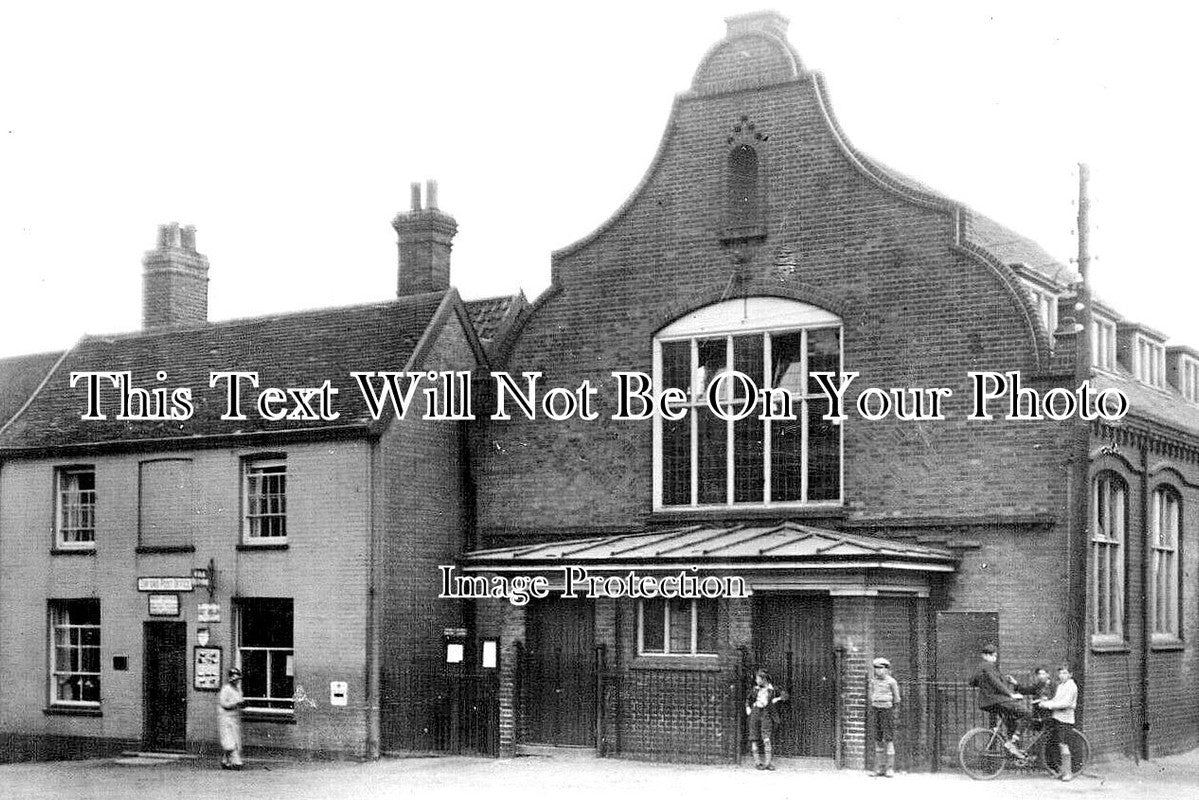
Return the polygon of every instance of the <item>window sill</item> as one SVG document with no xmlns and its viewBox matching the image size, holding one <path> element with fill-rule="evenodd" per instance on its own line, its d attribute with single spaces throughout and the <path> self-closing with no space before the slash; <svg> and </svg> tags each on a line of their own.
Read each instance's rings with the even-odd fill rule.
<svg viewBox="0 0 1199 800">
<path fill-rule="evenodd" d="M 1186 643 L 1182 640 L 1174 636 L 1167 636 L 1155 635 L 1152 639 L 1150 645 L 1150 649 L 1154 651 L 1181 651 L 1186 649 Z"/>
<path fill-rule="evenodd" d="M 50 716 L 73 716 L 96 717 L 103 717 L 103 712 L 99 707 L 51 706 L 43 708 L 43 714 Z"/>
<path fill-rule="evenodd" d="M 96 551 L 94 546 L 85 548 L 71 548 L 53 547 L 51 550 L 51 555 L 84 556 L 94 556 Z"/>
<path fill-rule="evenodd" d="M 181 553 L 192 553 L 196 551 L 194 545 L 165 545 L 161 546 L 145 545 L 138 545 L 135 549 L 136 554 L 158 554 Z"/>
<path fill-rule="evenodd" d="M 1095 653 L 1126 653 L 1130 651 L 1130 647 L 1127 641 L 1120 639 L 1100 639 L 1092 638 L 1090 645 L 1091 651 Z"/>
<path fill-rule="evenodd" d="M 839 501 L 831 501 L 825 505 L 784 506 L 780 505 L 767 507 L 755 506 L 672 507 L 653 511 L 651 519 L 655 522 L 662 521 L 690 521 L 698 518 L 724 520 L 751 519 L 843 519 L 847 513 L 844 504 Z"/>
<path fill-rule="evenodd" d="M 236 549 L 239 551 L 260 551 L 285 550 L 289 549 L 289 545 L 286 541 L 282 542 L 252 543 L 243 542 L 237 544 Z"/>
<path fill-rule="evenodd" d="M 296 724 L 296 720 L 294 712 L 275 712 L 253 709 L 244 709 L 242 713 L 243 722 L 259 722 L 294 725 Z"/>
<path fill-rule="evenodd" d="M 711 672 L 723 669 L 722 659 L 716 655 L 681 655 L 677 656 L 661 655 L 642 655 L 634 658 L 630 665 L 630 670 L 647 670 Z"/>
</svg>

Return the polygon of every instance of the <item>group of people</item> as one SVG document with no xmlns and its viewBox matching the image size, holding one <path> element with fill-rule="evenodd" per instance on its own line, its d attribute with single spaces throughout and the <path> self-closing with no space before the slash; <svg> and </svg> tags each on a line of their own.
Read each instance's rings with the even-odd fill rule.
<svg viewBox="0 0 1199 800">
<path fill-rule="evenodd" d="M 1021 748 L 1021 720 L 1026 721 L 1035 726 L 1046 725 L 1046 753 L 1056 752 L 1061 754 L 1056 775 L 1062 780 L 1067 782 L 1073 778 L 1072 755 L 1063 738 L 1063 730 L 1074 727 L 1078 690 L 1069 665 L 1063 664 L 1057 668 L 1057 682 L 1052 684 L 1048 669 L 1042 666 L 1034 671 L 1030 680 L 1022 683 L 1010 675 L 1001 675 L 997 664 L 998 658 L 995 646 L 987 645 L 981 649 L 981 660 L 970 681 L 970 685 L 977 687 L 979 708 L 1002 718 L 1010 737 L 1004 746 L 1017 757 L 1026 757 L 1027 753 Z M 1030 700 L 1031 710 L 1023 704 L 1025 697 Z"/>
<path fill-rule="evenodd" d="M 890 674 L 890 661 L 880 656 L 872 662 L 873 671 L 869 683 L 869 697 L 875 720 L 875 776 L 893 777 L 895 764 L 894 730 L 900 699 L 898 682 Z M 773 770 L 772 755 L 772 733 L 780 721 L 777 705 L 789 699 L 786 690 L 774 686 L 767 671 L 760 668 L 755 675 L 755 682 L 747 694 L 745 710 L 749 720 L 749 736 L 755 767 L 760 770 Z"/>
<path fill-rule="evenodd" d="M 1004 747 L 1021 759 L 1028 755 L 1021 747 L 1021 721 L 1032 727 L 1046 726 L 1046 753 L 1060 753 L 1056 774 L 1063 781 L 1073 780 L 1072 756 L 1063 731 L 1074 726 L 1078 692 L 1069 664 L 1058 666 L 1056 683 L 1052 681 L 1049 670 L 1043 666 L 1037 667 L 1025 682 L 999 673 L 996 647 L 987 644 L 981 650 L 981 660 L 969 683 L 978 689 L 978 708 L 1001 717 L 1010 736 Z M 874 718 L 875 776 L 894 777 L 895 759 L 894 730 L 900 702 L 900 686 L 890 672 L 890 662 L 886 657 L 874 658 L 868 688 L 868 698 Z M 745 711 L 749 719 L 749 736 L 755 767 L 760 770 L 772 770 L 772 735 L 780 720 L 777 705 L 789 699 L 786 690 L 774 686 L 767 671 L 759 669 L 746 697 Z M 1022 701 L 1030 699 L 1031 711 Z"/>
</svg>

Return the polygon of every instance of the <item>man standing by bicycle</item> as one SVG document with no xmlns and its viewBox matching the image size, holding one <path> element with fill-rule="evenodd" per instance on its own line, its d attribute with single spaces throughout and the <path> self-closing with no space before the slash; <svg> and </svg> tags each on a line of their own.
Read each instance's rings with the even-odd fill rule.
<svg viewBox="0 0 1199 800">
<path fill-rule="evenodd" d="M 978 688 L 978 705 L 980 709 L 989 713 L 998 713 L 1004 722 L 1010 738 L 1005 744 L 1005 748 L 1014 755 L 1024 758 L 1025 754 L 1019 747 L 1018 726 L 1019 720 L 1030 716 L 1019 702 L 1023 696 L 1010 690 L 1009 685 L 1000 673 L 997 666 L 997 652 L 994 646 L 987 645 L 981 648 L 981 660 L 974 674 L 970 680 L 970 685 Z"/>
<path fill-rule="evenodd" d="M 1063 664 L 1058 669 L 1058 685 L 1053 697 L 1046 700 L 1034 700 L 1040 707 L 1052 711 L 1052 716 L 1049 722 L 1049 729 L 1046 735 L 1046 752 L 1051 752 L 1056 744 L 1061 758 L 1058 775 L 1062 781 L 1070 781 L 1074 777 L 1071 751 L 1063 741 L 1063 733 L 1066 728 L 1072 729 L 1075 721 L 1075 709 L 1077 704 L 1078 688 L 1072 677 L 1072 673 L 1068 665 Z"/>
</svg>

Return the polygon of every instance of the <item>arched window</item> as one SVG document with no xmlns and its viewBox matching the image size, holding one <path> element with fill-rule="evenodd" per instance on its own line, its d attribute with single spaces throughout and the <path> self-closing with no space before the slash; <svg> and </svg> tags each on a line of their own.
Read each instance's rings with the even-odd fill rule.
<svg viewBox="0 0 1199 800">
<path fill-rule="evenodd" d="M 732 150 L 729 156 L 728 173 L 728 222 L 731 229 L 749 228 L 760 224 L 758 173 L 758 157 L 754 148 L 748 145 L 740 145 Z"/>
<path fill-rule="evenodd" d="M 687 397 L 685 417 L 676 421 L 654 417 L 655 505 L 657 509 L 744 506 L 791 506 L 820 503 L 831 504 L 841 502 L 841 426 L 822 419 L 829 409 L 826 397 L 810 374 L 817 371 L 841 373 L 841 320 L 830 312 L 799 302 L 769 296 L 731 300 L 693 311 L 660 331 L 654 341 L 654 384 L 661 388 L 679 388 Z M 755 399 L 751 414 L 736 420 L 721 418 L 709 404 L 708 389 L 721 374 L 734 370 L 748 377 L 758 389 L 775 389 L 780 406 L 785 396 L 791 407 L 791 419 L 759 419 L 763 408 Z M 746 386 L 724 379 L 712 396 L 719 409 L 736 410 L 747 402 Z"/>
<path fill-rule="evenodd" d="M 1113 473 L 1103 473 L 1095 477 L 1093 484 L 1091 518 L 1091 594 L 1093 598 L 1092 633 L 1097 637 L 1116 640 L 1124 639 L 1125 556 L 1123 547 L 1126 537 L 1126 490 L 1124 482 Z"/>
<path fill-rule="evenodd" d="M 1181 540 L 1181 501 L 1178 493 L 1169 487 L 1162 487 L 1153 491 L 1150 512 L 1149 546 L 1151 555 L 1150 574 L 1150 608 L 1153 636 L 1177 638 L 1180 632 L 1179 605 L 1179 544 Z"/>
</svg>

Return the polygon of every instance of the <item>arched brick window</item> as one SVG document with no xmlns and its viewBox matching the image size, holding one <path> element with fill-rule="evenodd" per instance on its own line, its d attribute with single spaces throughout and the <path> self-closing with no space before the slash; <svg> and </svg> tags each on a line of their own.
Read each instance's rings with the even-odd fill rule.
<svg viewBox="0 0 1199 800">
<path fill-rule="evenodd" d="M 733 149 L 729 155 L 728 172 L 728 221 L 730 229 L 736 230 L 760 226 L 759 163 L 757 152 L 750 145 L 740 145 Z"/>
<path fill-rule="evenodd" d="M 1127 491 L 1123 480 L 1113 473 L 1102 473 L 1094 478 L 1091 505 L 1091 566 L 1090 575 L 1092 603 L 1092 634 L 1099 639 L 1124 640 L 1125 556 L 1124 544 L 1126 540 L 1127 518 Z"/>
</svg>

